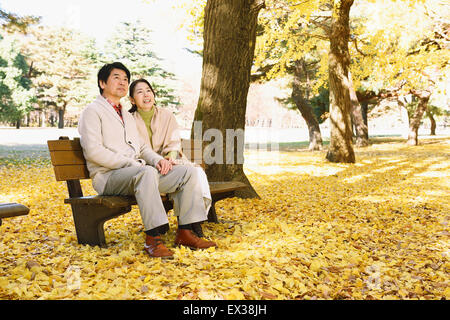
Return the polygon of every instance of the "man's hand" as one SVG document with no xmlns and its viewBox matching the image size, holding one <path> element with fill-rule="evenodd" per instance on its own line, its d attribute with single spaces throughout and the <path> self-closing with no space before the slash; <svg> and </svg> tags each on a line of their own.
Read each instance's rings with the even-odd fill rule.
<svg viewBox="0 0 450 320">
<path fill-rule="evenodd" d="M 161 159 L 156 165 L 156 169 L 163 175 L 167 174 L 172 168 L 172 166 L 176 164 L 172 159 Z"/>
</svg>

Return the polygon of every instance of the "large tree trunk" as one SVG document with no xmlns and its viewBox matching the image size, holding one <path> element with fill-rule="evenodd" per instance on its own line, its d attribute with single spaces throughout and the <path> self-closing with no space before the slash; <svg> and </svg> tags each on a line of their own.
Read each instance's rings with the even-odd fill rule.
<svg viewBox="0 0 450 320">
<path fill-rule="evenodd" d="M 355 89 L 353 83 L 350 71 L 348 76 L 349 80 L 349 84 L 351 107 L 351 119 L 353 124 L 355 128 L 355 132 L 356 138 L 355 145 L 358 147 L 365 147 L 369 145 L 368 136 L 368 132 L 367 125 L 365 124 L 363 115 L 362 108 L 358 100 Z"/>
<path fill-rule="evenodd" d="M 414 90 L 412 93 L 420 100 L 417 106 L 409 120 L 409 132 L 407 144 L 410 145 L 418 145 L 418 131 L 424 112 L 426 111 L 431 94 L 431 92 L 426 90 Z"/>
<path fill-rule="evenodd" d="M 254 56 L 258 12 L 265 6 L 264 0 L 229 0 L 225 1 L 213 0 L 208 0 L 205 9 L 203 61 L 201 87 L 199 99 L 193 121 L 202 121 L 202 132 L 214 128 L 220 132 L 222 141 L 213 141 L 216 145 L 221 142 L 223 154 L 228 154 L 230 148 L 225 149 L 226 143 L 227 129 L 239 130 L 244 133 L 248 90 L 250 82 L 250 72 Z M 232 150 L 233 161 L 224 161 L 207 164 L 206 173 L 210 181 L 241 181 L 248 184 L 248 188 L 236 195 L 242 197 L 259 197 L 251 185 L 243 171 L 243 146 L 238 146 Z M 195 138 L 195 130 L 193 125 L 191 136 Z"/>
<path fill-rule="evenodd" d="M 330 100 L 330 143 L 329 150 L 326 157 L 329 161 L 334 162 L 355 163 L 355 156 L 352 144 L 352 131 L 350 114 L 351 108 L 349 85 L 349 78 L 348 80 L 350 57 L 348 48 L 349 34 L 349 12 L 354 0 L 335 0 L 333 9 L 330 33 L 329 74 Z"/>
<path fill-rule="evenodd" d="M 302 84 L 302 79 L 303 73 L 307 73 L 301 61 L 297 60 L 294 67 L 294 76 L 292 88 L 292 98 L 297 107 L 307 124 L 309 133 L 309 150 L 322 150 L 322 139 L 319 125 L 318 121 L 312 112 L 312 108 L 307 98 L 305 99 L 301 84 Z"/>
</svg>

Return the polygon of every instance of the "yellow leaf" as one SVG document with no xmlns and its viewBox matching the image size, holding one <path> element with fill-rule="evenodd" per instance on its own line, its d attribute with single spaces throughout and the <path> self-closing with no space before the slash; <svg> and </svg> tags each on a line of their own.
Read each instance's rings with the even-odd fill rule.
<svg viewBox="0 0 450 320">
<path fill-rule="evenodd" d="M 444 291 L 444 296 L 447 300 L 450 299 L 450 287 L 447 287 Z"/>
<path fill-rule="evenodd" d="M 317 272 L 321 269 L 322 265 L 320 261 L 316 260 L 312 261 L 309 267 L 311 271 Z"/>
<path fill-rule="evenodd" d="M 307 288 L 303 283 L 299 283 L 298 286 L 297 290 L 299 294 L 303 294 L 303 293 L 307 292 Z"/>
<path fill-rule="evenodd" d="M 245 297 L 241 291 L 237 289 L 232 289 L 232 290 L 226 293 L 226 299 L 229 300 L 241 300 L 245 299 Z"/>
<path fill-rule="evenodd" d="M 363 287 L 364 283 L 362 280 L 358 278 L 355 282 L 355 286 L 359 288 Z"/>
<path fill-rule="evenodd" d="M 276 299 L 277 297 L 277 296 L 271 293 L 263 291 L 260 291 L 261 296 L 266 299 Z"/>
</svg>

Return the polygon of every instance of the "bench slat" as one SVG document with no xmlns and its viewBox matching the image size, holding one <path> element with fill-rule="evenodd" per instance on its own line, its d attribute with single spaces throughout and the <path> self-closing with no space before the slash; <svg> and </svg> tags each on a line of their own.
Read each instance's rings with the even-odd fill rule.
<svg viewBox="0 0 450 320">
<path fill-rule="evenodd" d="M 66 151 L 54 151 L 50 152 L 52 164 L 55 166 L 66 165 L 84 165 L 86 162 L 84 158 L 83 152 L 80 150 L 68 150 Z"/>
<path fill-rule="evenodd" d="M 3 218 L 16 217 L 14 216 L 27 215 L 29 212 L 29 208 L 21 204 L 15 203 L 1 203 L 0 206 L 0 219 Z"/>
<path fill-rule="evenodd" d="M 247 187 L 247 185 L 241 182 L 231 181 L 229 182 L 209 182 L 210 190 L 210 191 L 212 195 L 220 193 L 229 192 L 238 190 L 243 189 Z"/>
<path fill-rule="evenodd" d="M 83 179 L 89 179 L 89 173 L 87 169 L 86 165 L 64 165 L 62 166 L 54 166 L 54 170 L 56 179 L 58 181 L 74 180 Z"/>
<path fill-rule="evenodd" d="M 182 149 L 198 150 L 199 148 L 201 151 L 203 142 L 200 140 L 181 139 L 181 143 Z"/>
<path fill-rule="evenodd" d="M 69 198 L 64 200 L 64 204 L 65 203 L 73 205 L 78 205 L 82 204 L 87 205 L 104 205 L 109 208 L 118 208 L 136 204 L 136 201 L 134 197 L 110 196 L 104 196 L 96 195 L 94 196 L 89 196 Z"/>
<path fill-rule="evenodd" d="M 82 204 L 87 205 L 103 205 L 109 208 L 120 208 L 125 207 L 131 205 L 138 205 L 134 196 L 103 196 L 97 195 L 95 196 L 90 196 L 69 198 L 65 199 L 63 203 L 74 205 L 78 205 Z M 161 194 L 161 198 L 163 202 L 169 200 L 166 194 Z"/>
<path fill-rule="evenodd" d="M 104 205 L 109 208 L 119 208 L 137 204 L 135 197 L 131 196 L 127 197 L 123 196 L 103 196 L 98 195 L 94 196 L 90 196 L 70 198 L 64 200 L 64 203 L 69 204 L 75 204 L 73 205 L 81 204 Z M 240 182 L 209 182 L 210 190 L 212 195 L 228 192 L 239 190 L 247 187 L 244 183 Z M 161 194 L 161 198 L 163 202 L 169 200 L 166 194 Z"/>
<path fill-rule="evenodd" d="M 48 147 L 50 152 L 55 151 L 74 151 L 72 150 L 80 151 L 82 150 L 79 139 L 75 138 L 72 140 L 49 140 L 47 141 Z"/>
<path fill-rule="evenodd" d="M 183 153 L 190 161 L 202 166 L 204 169 L 203 156 L 203 149 L 202 151 L 203 145 L 202 147 L 203 141 L 182 139 L 181 142 L 182 151 Z"/>
</svg>

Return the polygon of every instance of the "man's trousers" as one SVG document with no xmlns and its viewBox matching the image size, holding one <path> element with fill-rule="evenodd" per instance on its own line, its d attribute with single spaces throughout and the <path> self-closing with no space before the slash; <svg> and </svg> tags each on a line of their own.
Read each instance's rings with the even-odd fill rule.
<svg viewBox="0 0 450 320">
<path fill-rule="evenodd" d="M 203 221 L 207 219 L 207 213 L 204 200 L 202 196 L 202 188 L 197 174 L 194 167 L 187 165 L 174 165 L 171 170 L 165 175 L 161 175 L 154 167 L 146 165 L 141 167 L 134 166 L 113 170 L 106 184 L 103 195 L 134 195 L 138 205 L 144 226 L 145 231 L 155 228 L 168 223 L 168 219 L 159 193 L 167 193 L 173 201 L 174 209 L 174 214 L 179 217 L 179 224 L 182 225 Z"/>
</svg>

